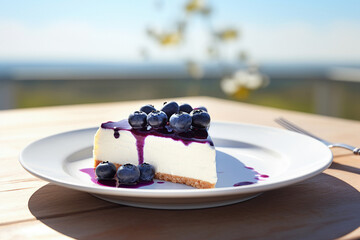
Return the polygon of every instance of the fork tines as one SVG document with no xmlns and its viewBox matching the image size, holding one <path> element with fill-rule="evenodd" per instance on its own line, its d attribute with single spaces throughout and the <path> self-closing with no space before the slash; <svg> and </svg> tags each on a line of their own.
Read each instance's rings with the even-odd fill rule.
<svg viewBox="0 0 360 240">
<path fill-rule="evenodd" d="M 305 130 L 297 126 L 289 121 L 285 119 L 280 117 L 280 118 L 275 119 L 274 121 L 285 128 L 289 130 L 290 130 L 307 135 L 317 139 L 319 139 L 319 138 Z"/>
</svg>

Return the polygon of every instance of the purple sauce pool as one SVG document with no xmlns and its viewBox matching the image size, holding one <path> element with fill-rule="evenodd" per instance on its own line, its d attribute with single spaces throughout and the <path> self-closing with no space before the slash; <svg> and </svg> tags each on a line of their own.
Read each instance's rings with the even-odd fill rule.
<svg viewBox="0 0 360 240">
<path fill-rule="evenodd" d="M 83 168 L 85 169 L 80 169 L 81 172 L 85 173 L 90 177 L 91 181 L 99 185 L 108 187 L 129 188 L 139 188 L 145 186 L 151 185 L 155 183 L 154 181 L 148 182 L 141 182 L 135 185 L 119 185 L 117 181 L 115 179 L 111 180 L 98 180 L 96 177 L 94 168 Z M 250 167 L 244 167 L 251 170 L 255 172 L 256 174 L 254 178 L 255 182 L 247 181 L 243 181 L 233 184 L 234 187 L 236 187 L 254 184 L 258 181 L 263 179 L 260 178 L 268 178 L 269 176 L 264 174 L 260 174 Z M 166 182 L 162 181 L 158 181 L 157 184 L 163 184 Z M 217 172 L 220 173 L 225 173 L 223 172 Z"/>
<path fill-rule="evenodd" d="M 251 182 L 253 181 L 244 181 L 235 183 L 233 186 L 236 187 L 247 185 L 249 185 L 257 183 L 259 181 L 263 181 L 265 177 L 266 178 L 269 178 L 269 175 L 261 174 L 258 172 L 252 167 L 245 166 L 245 168 L 250 170 L 255 173 L 254 178 L 255 181 Z"/>
</svg>

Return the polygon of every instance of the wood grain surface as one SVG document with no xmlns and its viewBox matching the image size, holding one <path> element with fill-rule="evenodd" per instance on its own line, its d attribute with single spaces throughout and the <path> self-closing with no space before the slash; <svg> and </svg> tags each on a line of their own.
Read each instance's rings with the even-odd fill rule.
<svg viewBox="0 0 360 240">
<path fill-rule="evenodd" d="M 155 210 L 130 207 L 110 203 L 96 198 L 87 193 L 69 189 L 48 183 L 33 176 L 23 169 L 18 161 L 19 152 L 31 142 L 50 135 L 76 129 L 98 126 L 101 122 L 126 118 L 130 112 L 144 104 L 151 103 L 159 106 L 168 99 L 98 104 L 64 106 L 0 111 L 0 158 L 2 165 L 0 169 L 0 239 L 64 239 L 68 238 L 85 239 L 218 239 L 360 239 L 360 156 L 356 156 L 347 150 L 333 149 L 334 159 L 333 164 L 322 173 L 308 180 L 283 188 L 267 192 L 251 200 L 229 206 L 198 210 Z M 213 121 L 230 121 L 279 127 L 273 120 L 280 116 L 287 118 L 319 136 L 331 141 L 360 146 L 360 122 L 263 107 L 206 97 L 177 98 L 176 101 L 189 103 L 195 106 L 203 105 L 208 108 Z"/>
</svg>

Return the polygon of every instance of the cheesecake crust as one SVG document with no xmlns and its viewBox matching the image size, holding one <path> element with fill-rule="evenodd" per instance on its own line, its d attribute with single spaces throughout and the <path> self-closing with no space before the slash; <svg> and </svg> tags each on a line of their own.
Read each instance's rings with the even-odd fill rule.
<svg viewBox="0 0 360 240">
<path fill-rule="evenodd" d="M 175 183 L 179 183 L 194 187 L 199 189 L 203 189 L 214 188 L 215 186 L 216 185 L 206 181 L 191 178 L 178 176 L 174 175 L 157 172 L 156 174 L 155 172 L 155 178 L 161 180 L 169 181 Z"/>
<path fill-rule="evenodd" d="M 203 189 L 214 188 L 215 186 L 215 184 L 205 181 L 192 178 L 185 177 L 168 174 L 164 173 L 156 172 L 155 174 L 155 178 L 157 179 L 171 182 L 176 183 L 186 184 L 186 185 L 194 187 L 199 189 Z M 96 168 L 98 164 L 99 164 L 103 161 L 97 160 L 95 160 L 94 163 L 95 163 L 94 166 Z M 114 163 L 117 169 L 118 168 L 122 165 Z"/>
</svg>

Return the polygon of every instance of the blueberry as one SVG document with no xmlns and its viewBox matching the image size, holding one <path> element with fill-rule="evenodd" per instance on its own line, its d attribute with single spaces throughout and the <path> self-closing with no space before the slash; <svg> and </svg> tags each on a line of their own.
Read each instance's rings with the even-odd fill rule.
<svg viewBox="0 0 360 240">
<path fill-rule="evenodd" d="M 154 111 L 148 114 L 147 119 L 148 124 L 152 127 L 156 129 L 156 128 L 160 128 L 165 126 L 168 120 L 168 118 L 166 114 L 162 111 L 157 111 L 159 110 L 155 111 Z"/>
<path fill-rule="evenodd" d="M 95 170 L 96 175 L 99 181 L 100 180 L 108 180 L 113 179 L 116 173 L 116 167 L 114 164 L 107 161 L 105 161 L 99 164 L 98 165 Z"/>
<path fill-rule="evenodd" d="M 183 113 L 174 114 L 171 116 L 170 121 L 170 125 L 173 130 L 178 133 L 186 132 L 189 131 L 191 126 L 192 120 L 191 116 L 187 113 L 181 112 Z"/>
<path fill-rule="evenodd" d="M 206 112 L 208 112 L 207 108 L 203 106 L 198 107 L 194 108 L 194 110 L 202 110 Z"/>
<path fill-rule="evenodd" d="M 147 105 L 145 105 L 140 108 L 140 111 L 145 112 L 147 114 L 151 113 L 152 111 L 156 111 L 155 107 L 153 105 L 149 104 Z"/>
<path fill-rule="evenodd" d="M 129 115 L 128 120 L 129 124 L 135 129 L 138 129 L 145 128 L 147 124 L 147 114 L 145 112 L 139 111 L 135 111 L 135 112 Z"/>
<path fill-rule="evenodd" d="M 194 109 L 190 114 L 192 117 L 192 126 L 196 128 L 208 128 L 210 124 L 210 116 L 206 111 L 199 109 Z"/>
<path fill-rule="evenodd" d="M 140 171 L 140 181 L 152 181 L 155 175 L 155 168 L 151 165 L 147 163 L 142 163 L 142 164 L 138 166 L 138 167 Z"/>
<path fill-rule="evenodd" d="M 175 113 L 179 113 L 179 106 L 176 102 L 172 101 L 173 102 L 165 103 L 162 109 L 160 110 L 164 112 L 165 112 L 169 120 L 171 116 Z"/>
<path fill-rule="evenodd" d="M 185 103 L 185 104 L 180 105 L 179 107 L 179 111 L 183 112 L 190 113 L 193 109 L 190 105 Z"/>
<path fill-rule="evenodd" d="M 193 137 L 199 139 L 207 139 L 208 137 L 208 130 L 207 132 L 206 128 L 195 128 L 197 129 L 193 129 L 192 134 L 193 132 Z"/>
<path fill-rule="evenodd" d="M 116 174 L 119 181 L 119 184 L 130 185 L 136 185 L 139 180 L 140 176 L 140 172 L 137 166 L 136 166 L 132 164 L 126 164 L 121 166 L 120 166 Z"/>
</svg>

